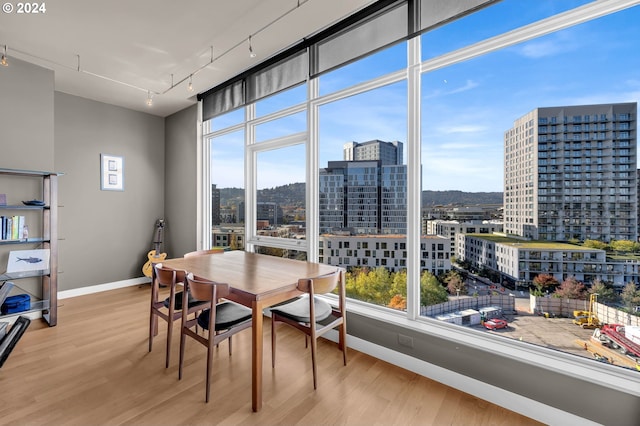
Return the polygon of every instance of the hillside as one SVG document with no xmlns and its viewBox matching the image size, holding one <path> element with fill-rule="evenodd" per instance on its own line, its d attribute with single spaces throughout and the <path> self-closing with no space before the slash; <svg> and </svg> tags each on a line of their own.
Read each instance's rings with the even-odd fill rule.
<svg viewBox="0 0 640 426">
<path fill-rule="evenodd" d="M 423 206 L 447 205 L 466 205 L 491 204 L 502 204 L 503 200 L 503 192 L 466 192 L 454 190 L 440 191 L 425 190 L 422 194 L 422 202 Z M 303 206 L 305 202 L 305 189 L 303 183 L 296 183 L 282 186 L 260 190 L 258 192 L 258 200 L 262 202 L 274 202 L 281 205 L 298 206 Z M 221 204 L 225 205 L 228 201 L 243 199 L 243 189 L 239 188 L 220 188 L 221 200 Z"/>
<path fill-rule="evenodd" d="M 503 204 L 503 192 L 466 192 L 453 190 L 441 191 L 436 191 L 426 190 L 422 192 L 422 206 L 449 205 L 466 205 L 464 206 L 483 204 Z"/>
</svg>

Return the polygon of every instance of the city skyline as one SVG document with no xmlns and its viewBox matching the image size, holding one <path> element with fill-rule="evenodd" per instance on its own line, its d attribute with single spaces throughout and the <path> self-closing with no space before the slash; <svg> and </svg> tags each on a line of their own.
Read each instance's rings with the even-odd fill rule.
<svg viewBox="0 0 640 426">
<path fill-rule="evenodd" d="M 421 131 L 423 179 L 422 190 L 459 190 L 469 192 L 503 192 L 503 152 L 504 134 L 517 118 L 537 108 L 567 105 L 636 102 L 640 99 L 640 78 L 636 77 L 640 59 L 632 53 L 638 48 L 640 9 L 634 8 L 617 13 L 452 65 L 422 74 Z M 392 84 L 321 107 L 320 134 L 320 167 L 326 167 L 327 161 L 340 160 L 344 143 L 377 139 L 407 143 L 406 81 Z M 557 12 L 557 1 L 527 1 L 527 8 L 508 0 L 422 35 L 423 60 L 437 57 L 462 45 L 485 39 L 508 28 L 536 21 Z M 402 43 L 320 77 L 320 94 L 396 70 L 405 64 L 406 45 Z M 277 150 L 260 153 L 258 189 L 305 181 L 304 150 L 302 146 L 285 157 Z M 243 187 L 242 163 L 243 159 L 242 145 L 234 158 L 225 156 L 222 144 L 212 147 L 212 182 L 221 187 Z M 280 119 L 278 125 L 261 133 L 261 140 L 269 140 L 271 130 L 274 135 L 299 132 L 306 128 L 303 113 L 287 119 Z M 287 105 L 287 98 L 299 100 L 305 88 L 297 88 L 260 102 Z M 588 1 L 563 1 L 561 7 L 571 9 Z M 371 63 L 376 65 L 377 73 L 371 74 Z M 243 145 L 241 137 L 234 142 Z M 220 155 L 216 167 L 215 154 Z"/>
</svg>

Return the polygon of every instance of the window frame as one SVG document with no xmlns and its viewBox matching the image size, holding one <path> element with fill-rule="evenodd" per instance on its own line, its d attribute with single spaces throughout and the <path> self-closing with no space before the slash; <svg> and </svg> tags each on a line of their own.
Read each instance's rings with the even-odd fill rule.
<svg viewBox="0 0 640 426">
<path fill-rule="evenodd" d="M 391 323 L 407 329 L 495 352 L 503 356 L 513 358 L 573 377 L 599 384 L 628 393 L 631 385 L 639 382 L 638 377 L 630 377 L 624 369 L 595 362 L 577 363 L 577 356 L 548 348 L 469 330 L 419 316 L 420 268 L 420 180 L 419 176 L 421 152 L 420 111 L 420 81 L 423 74 L 531 40 L 611 14 L 636 5 L 629 1 L 616 0 L 608 2 L 596 1 L 439 56 L 421 61 L 421 35 L 414 36 L 407 41 L 407 68 L 319 97 L 318 76 L 307 81 L 308 98 L 306 104 L 295 106 L 256 119 L 252 114 L 253 104 L 246 105 L 246 151 L 245 155 L 246 233 L 247 250 L 252 250 L 254 244 L 302 250 L 298 244 L 293 244 L 270 237 L 255 238 L 255 209 L 251 214 L 249 206 L 255 205 L 255 154 L 264 149 L 272 149 L 302 143 L 306 144 L 306 183 L 307 237 L 305 241 L 308 261 L 318 261 L 319 251 L 318 216 L 310 213 L 318 210 L 319 142 L 319 127 L 318 116 L 320 107 L 335 101 L 402 80 L 407 80 L 408 102 L 407 165 L 408 169 L 407 212 L 407 311 L 402 312 L 350 299 L 349 310 L 362 316 Z M 253 126 L 297 108 L 307 108 L 307 132 L 267 141 L 254 143 Z M 203 214 L 206 218 L 208 213 L 203 210 Z M 204 210 L 206 203 L 200 203 Z"/>
</svg>

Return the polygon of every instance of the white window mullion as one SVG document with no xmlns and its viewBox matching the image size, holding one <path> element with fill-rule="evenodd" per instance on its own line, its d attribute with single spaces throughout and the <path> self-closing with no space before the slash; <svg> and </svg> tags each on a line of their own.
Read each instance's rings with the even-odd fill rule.
<svg viewBox="0 0 640 426">
<path fill-rule="evenodd" d="M 196 244 L 196 249 L 202 249 L 212 247 L 212 241 L 211 234 L 212 222 L 211 213 L 212 209 L 211 202 L 211 164 L 210 160 L 211 156 L 210 138 L 203 135 L 209 129 L 203 129 L 202 114 L 202 101 L 197 102 L 197 138 L 196 165 L 196 233 L 197 237 Z"/>
<path fill-rule="evenodd" d="M 307 259 L 310 261 L 318 262 L 319 250 L 318 246 L 319 238 L 319 131 L 319 106 L 313 102 L 319 95 L 319 83 L 318 78 L 308 79 L 307 86 L 307 156 L 307 167 L 306 174 L 307 178 L 306 191 L 306 219 L 308 247 Z"/>
<path fill-rule="evenodd" d="M 411 319 L 417 318 L 420 314 L 420 282 L 421 268 L 420 264 L 421 252 L 420 248 L 421 238 L 421 182 L 422 178 L 421 165 L 421 81 L 420 67 L 421 53 L 420 36 L 408 40 L 407 47 L 408 62 L 407 77 L 408 81 L 407 88 L 407 157 L 407 287 L 407 316 Z"/>
<path fill-rule="evenodd" d="M 256 219 L 257 185 L 256 176 L 257 164 L 256 153 L 250 148 L 255 142 L 255 124 L 251 123 L 255 116 L 255 104 L 251 103 L 245 107 L 245 152 L 244 171 L 245 193 L 245 250 L 251 252 L 255 252 L 253 241 L 256 235 Z"/>
</svg>

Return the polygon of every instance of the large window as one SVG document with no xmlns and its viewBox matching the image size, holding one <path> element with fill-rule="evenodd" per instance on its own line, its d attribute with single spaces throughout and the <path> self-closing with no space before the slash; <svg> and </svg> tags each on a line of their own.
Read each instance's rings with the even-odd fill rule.
<svg viewBox="0 0 640 426">
<path fill-rule="evenodd" d="M 228 137 L 238 134 L 236 160 L 245 159 L 247 249 L 344 266 L 348 271 L 348 296 L 376 309 L 414 321 L 441 321 L 464 324 L 485 337 L 488 332 L 474 318 L 449 315 L 470 308 L 484 320 L 496 312 L 529 312 L 530 291 L 535 294 L 534 277 L 548 272 L 561 282 L 573 276 L 588 287 L 600 280 L 619 293 L 628 282 L 638 282 L 638 272 L 625 272 L 624 263 L 605 265 L 605 252 L 589 252 L 601 265 L 587 268 L 579 261 L 569 264 L 560 257 L 536 247 L 535 263 L 522 245 L 492 238 L 465 238 L 479 228 L 484 236 L 496 232 L 516 235 L 522 239 L 567 243 L 576 240 L 638 239 L 637 178 L 630 172 L 621 180 L 620 170 L 637 169 L 637 114 L 639 58 L 639 6 L 617 11 L 606 10 L 609 2 L 582 0 L 564 2 L 506 0 L 412 38 L 378 46 L 374 52 L 309 78 L 306 84 L 246 106 L 242 130 L 233 121 L 226 130 L 212 118 L 211 132 L 212 183 L 217 179 L 216 163 L 228 163 L 216 151 Z M 518 315 L 510 316 L 513 327 L 499 334 L 533 344 L 589 357 L 579 345 L 559 345 L 517 334 Z M 568 332 L 587 341 L 591 332 L 574 325 Z M 625 149 L 623 153 L 611 135 L 622 128 Z M 589 159 L 595 147 L 602 149 L 597 166 Z M 573 125 L 576 115 L 582 119 L 578 135 Z M 612 209 L 607 218 L 598 215 L 604 207 Z M 597 275 L 608 268 L 618 272 Z"/>
</svg>

